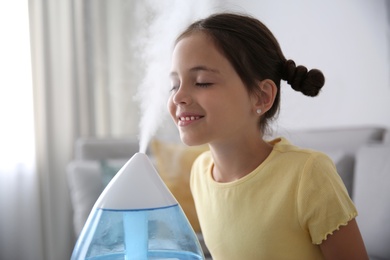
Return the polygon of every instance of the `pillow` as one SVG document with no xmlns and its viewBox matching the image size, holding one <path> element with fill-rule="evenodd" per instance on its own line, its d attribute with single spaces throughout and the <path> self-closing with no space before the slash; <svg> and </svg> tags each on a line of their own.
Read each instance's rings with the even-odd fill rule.
<svg viewBox="0 0 390 260">
<path fill-rule="evenodd" d="M 183 144 L 170 142 L 154 139 L 151 143 L 151 151 L 155 160 L 156 168 L 164 182 L 177 200 L 181 206 L 195 232 L 200 232 L 200 227 L 197 216 L 194 203 L 189 184 L 191 167 L 195 159 L 202 153 L 208 150 L 208 145 L 196 146 L 187 146 Z"/>
<path fill-rule="evenodd" d="M 74 231 L 76 236 L 78 237 L 95 203 L 103 189 L 100 166 L 97 161 L 71 161 L 67 167 L 67 173 L 70 196 L 73 210 L 73 217 Z"/>
</svg>

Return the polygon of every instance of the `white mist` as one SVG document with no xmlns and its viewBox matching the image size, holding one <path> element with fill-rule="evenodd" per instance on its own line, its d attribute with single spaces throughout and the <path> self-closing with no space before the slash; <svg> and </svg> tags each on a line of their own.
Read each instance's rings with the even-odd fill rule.
<svg viewBox="0 0 390 260">
<path fill-rule="evenodd" d="M 141 32 L 138 41 L 138 48 L 140 52 L 140 58 L 144 69 L 144 77 L 138 89 L 138 93 L 136 98 L 140 103 L 141 118 L 140 121 L 140 152 L 145 153 L 149 142 L 163 123 L 168 117 L 168 113 L 166 105 L 169 95 L 170 86 L 171 84 L 169 78 L 171 55 L 174 46 L 174 42 L 179 33 L 187 27 L 192 22 L 197 19 L 204 18 L 215 9 L 216 1 L 201 0 L 197 1 L 184 1 L 176 0 L 164 1 L 148 0 L 142 2 L 139 8 L 139 13 L 140 19 L 145 19 L 145 30 Z"/>
</svg>

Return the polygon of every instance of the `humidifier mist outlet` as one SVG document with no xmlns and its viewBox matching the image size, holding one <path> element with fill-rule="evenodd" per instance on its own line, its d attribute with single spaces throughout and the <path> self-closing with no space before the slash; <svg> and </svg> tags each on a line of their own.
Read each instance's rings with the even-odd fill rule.
<svg viewBox="0 0 390 260">
<path fill-rule="evenodd" d="M 71 259 L 115 259 L 138 260 L 155 260 L 159 259 L 192 260 L 205 259 L 202 250 L 195 233 L 181 208 L 160 177 L 147 156 L 142 153 L 137 153 L 124 165 L 107 186 L 96 202 L 80 235 L 73 252 Z"/>
</svg>

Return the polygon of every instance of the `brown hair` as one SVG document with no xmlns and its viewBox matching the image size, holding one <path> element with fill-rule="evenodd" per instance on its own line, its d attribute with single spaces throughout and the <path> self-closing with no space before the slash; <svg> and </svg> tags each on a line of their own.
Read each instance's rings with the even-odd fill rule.
<svg viewBox="0 0 390 260">
<path fill-rule="evenodd" d="M 270 30 L 261 22 L 251 16 L 231 13 L 222 13 L 212 15 L 207 18 L 196 21 L 192 24 L 177 38 L 176 43 L 195 32 L 202 32 L 208 35 L 231 63 L 246 86 L 249 93 L 258 92 L 257 83 L 265 79 L 271 79 L 276 85 L 278 90 L 273 106 L 263 116 L 259 126 L 263 132 L 268 128 L 269 122 L 278 114 L 280 103 L 280 83 L 283 78 L 294 90 L 299 91 L 308 96 L 316 96 L 324 84 L 325 79 L 321 71 L 314 69 L 308 71 L 306 67 L 302 66 L 296 66 L 293 60 L 286 60 L 282 52 L 278 42 Z"/>
</svg>

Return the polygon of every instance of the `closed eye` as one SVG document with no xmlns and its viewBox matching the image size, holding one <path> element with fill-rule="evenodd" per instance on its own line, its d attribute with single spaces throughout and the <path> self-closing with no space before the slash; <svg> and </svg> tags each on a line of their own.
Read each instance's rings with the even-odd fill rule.
<svg viewBox="0 0 390 260">
<path fill-rule="evenodd" d="M 173 86 L 170 90 L 170 92 L 176 91 L 179 87 L 177 86 Z"/>
<path fill-rule="evenodd" d="M 196 86 L 203 88 L 206 88 L 212 85 L 214 83 L 199 83 L 201 82 L 197 83 L 196 82 Z"/>
</svg>

